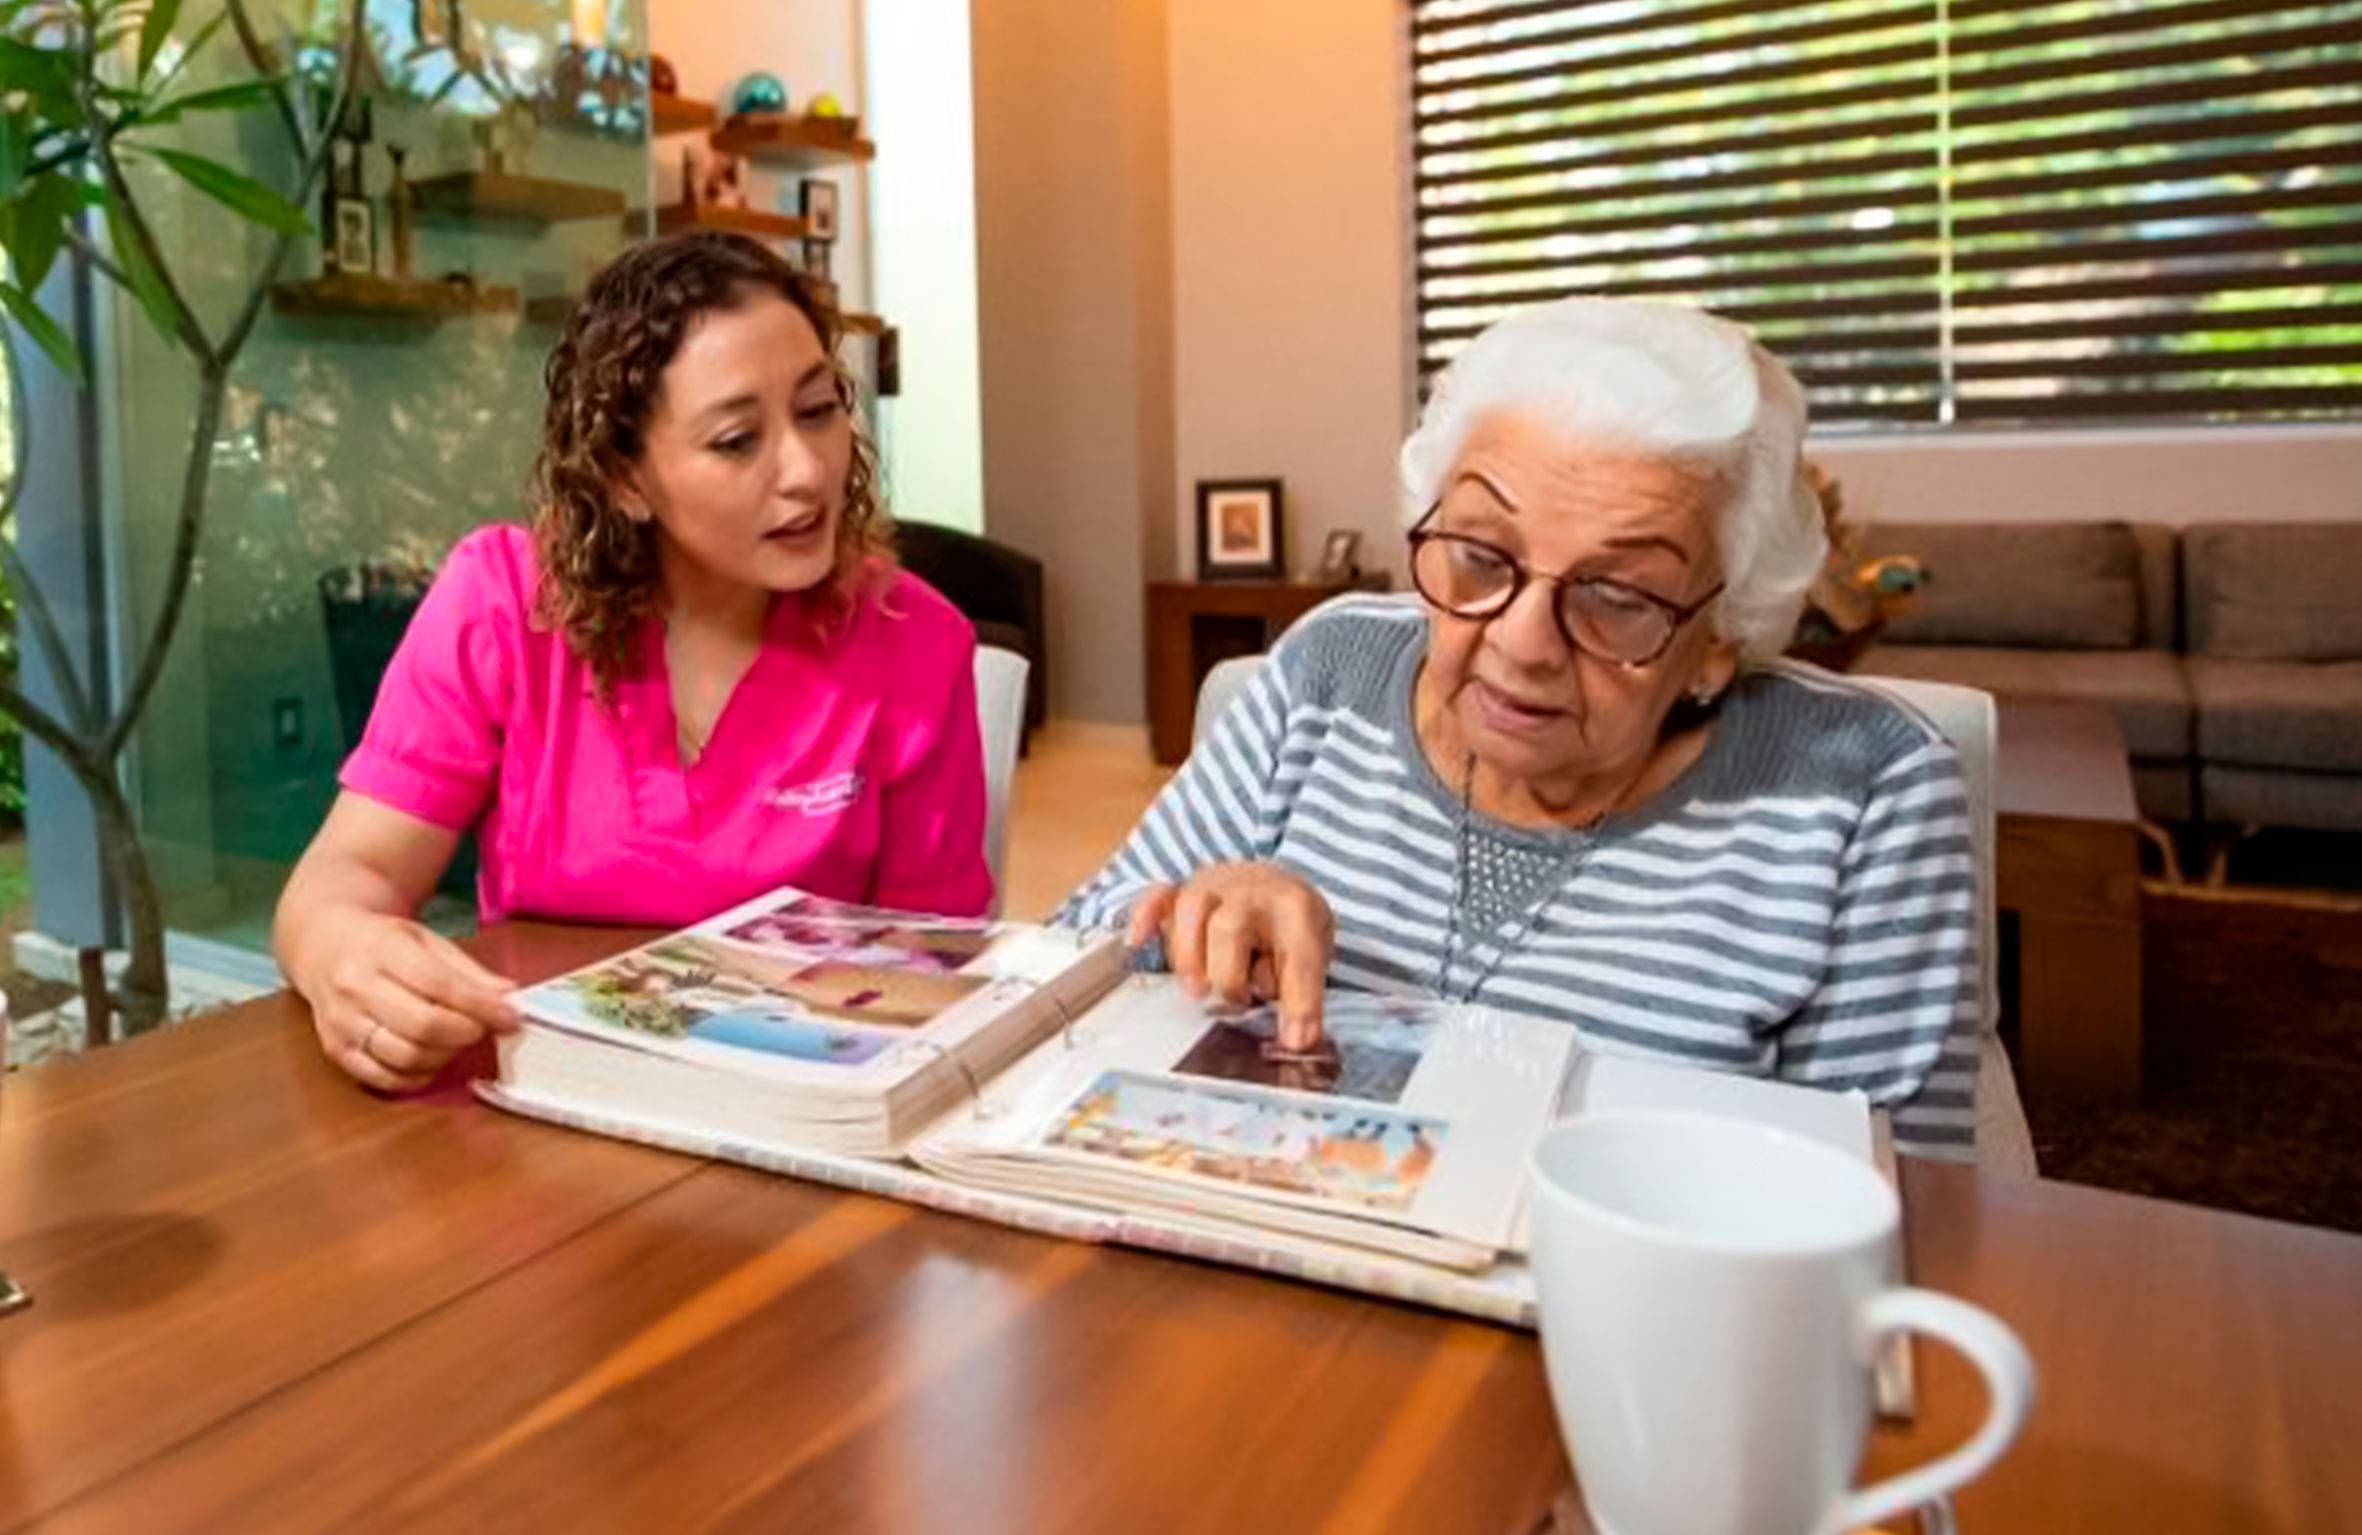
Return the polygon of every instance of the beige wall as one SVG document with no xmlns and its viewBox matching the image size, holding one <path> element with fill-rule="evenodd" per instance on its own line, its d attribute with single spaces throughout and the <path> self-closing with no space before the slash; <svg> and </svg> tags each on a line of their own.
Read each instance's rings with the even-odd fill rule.
<svg viewBox="0 0 2362 1535">
<path fill-rule="evenodd" d="M 1396 543 L 1394 452 L 1409 409 L 1402 8 L 1379 0 L 1188 0 L 1172 7 L 1172 154 L 1176 465 L 1176 557 L 1184 571 L 1194 564 L 1194 482 L 1204 479 L 1277 476 L 1286 481 L 1290 566 L 1315 566 L 1323 535 L 1333 528 L 1362 529 L 1365 567 L 1393 559 Z"/>
<path fill-rule="evenodd" d="M 2053 519 L 2121 519 L 2182 525 L 2200 521 L 2362 520 L 2362 426 L 2292 426 L 2173 431 L 2016 433 L 1833 441 L 1816 445 L 1815 453 L 1843 483 L 1848 509 L 1872 521 L 2027 521 Z"/>
<path fill-rule="evenodd" d="M 1164 148 L 1164 0 L 973 0 L 980 359 L 987 533 L 1045 560 L 1050 612 L 1051 710 L 1067 718 L 1129 721 L 1143 716 L 1142 587 L 1149 530 L 1170 526 L 1157 491 L 1170 481 L 1169 179 Z"/>
<path fill-rule="evenodd" d="M 1291 564 L 1309 564 L 1328 528 L 1359 526 L 1382 560 L 1392 522 L 1392 451 L 1404 420 L 1405 376 L 1397 6 L 1361 0 L 1132 0 L 1083 6 L 1051 0 L 974 0 L 979 287 L 987 531 L 1049 562 L 1053 712 L 1082 720 L 1143 718 L 1142 583 L 1188 571 L 1193 559 L 1192 487 L 1198 479 L 1275 475 L 1288 482 Z"/>
</svg>

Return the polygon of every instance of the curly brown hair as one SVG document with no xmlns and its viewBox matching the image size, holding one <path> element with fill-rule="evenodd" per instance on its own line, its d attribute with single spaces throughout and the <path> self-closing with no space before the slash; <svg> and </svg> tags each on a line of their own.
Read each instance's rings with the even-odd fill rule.
<svg viewBox="0 0 2362 1535">
<path fill-rule="evenodd" d="M 775 293 L 809 318 L 834 369 L 837 393 L 854 426 L 833 570 L 806 598 L 822 622 L 841 616 L 892 563 L 891 531 L 877 494 L 877 455 L 860 423 L 854 381 L 837 356 L 844 320 L 825 290 L 760 241 L 731 231 L 698 229 L 630 247 L 600 270 L 571 314 L 545 369 L 547 399 L 542 442 L 532 475 L 534 545 L 542 574 L 534 618 L 592 667 L 601 698 L 612 697 L 633 627 L 655 607 L 660 574 L 656 528 L 629 518 L 615 502 L 612 488 L 638 460 L 664 372 L 695 323 L 709 312 L 737 309 L 756 293 Z"/>
</svg>

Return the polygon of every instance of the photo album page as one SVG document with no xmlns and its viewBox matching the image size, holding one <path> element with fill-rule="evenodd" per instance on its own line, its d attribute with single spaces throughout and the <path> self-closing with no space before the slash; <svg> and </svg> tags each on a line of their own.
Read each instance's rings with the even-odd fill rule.
<svg viewBox="0 0 2362 1535">
<path fill-rule="evenodd" d="M 1577 1043 L 1572 1029 L 1491 1009 L 1334 991 L 1324 1001 L 1322 1048 L 1304 1056 L 1280 1049 L 1271 1008 L 1232 1010 L 1191 1001 L 1169 978 L 1140 976 L 1110 994 L 1073 1029 L 1047 1041 L 992 1084 L 981 1102 L 912 1144 L 912 1158 L 947 1179 L 1122 1209 L 1157 1209 L 1471 1270 L 1518 1248 L 1525 1158 L 1554 1115 Z"/>
</svg>

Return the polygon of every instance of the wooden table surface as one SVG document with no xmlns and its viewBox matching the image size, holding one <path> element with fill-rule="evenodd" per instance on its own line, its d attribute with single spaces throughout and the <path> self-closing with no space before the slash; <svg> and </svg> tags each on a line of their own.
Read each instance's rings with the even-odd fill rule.
<svg viewBox="0 0 2362 1535">
<path fill-rule="evenodd" d="M 2066 819 L 2137 826 L 2139 814 L 2128 754 L 2114 714 L 2106 704 L 2002 697 L 1996 699 L 1997 747 L 1995 806 L 1998 816 Z"/>
<path fill-rule="evenodd" d="M 318 1057 L 301 1004 L 277 997 L 8 1081 L 0 1121 L 0 1261 L 35 1293 L 35 1307 L 0 1324 L 0 1528 L 54 1531 L 759 1530 L 942 1532 L 1395 1530 L 1526 1535 L 1567 1479 L 1532 1338 L 1494 1327 L 1163 1257 L 1070 1244 L 501 1116 L 454 1086 L 402 1102 L 369 1098 Z M 2362 1240 L 2055 1186 L 1905 1165 L 1916 1276 L 1994 1308 L 2021 1329 L 2043 1370 L 2042 1400 L 2025 1443 L 1959 1502 L 1965 1531 L 2308 1532 L 2362 1528 Z M 1873 1443 L 1874 1464 L 1919 1460 L 1957 1438 L 1980 1405 L 1965 1366 L 1926 1350 L 1919 1423 Z M 515 927 L 486 940 L 491 959 L 523 978 L 614 948 L 622 935 Z"/>
</svg>

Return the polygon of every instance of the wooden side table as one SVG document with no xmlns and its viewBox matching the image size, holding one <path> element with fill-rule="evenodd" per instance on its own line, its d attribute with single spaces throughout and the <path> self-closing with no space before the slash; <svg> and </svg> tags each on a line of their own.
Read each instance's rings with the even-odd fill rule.
<svg viewBox="0 0 2362 1535">
<path fill-rule="evenodd" d="M 1997 700 L 1997 906 L 2017 916 L 2019 966 L 2017 1052 L 2027 1097 L 2044 1101 L 2131 1102 L 2141 1095 L 2142 1007 L 2139 823 L 2126 750 L 2112 713 L 2102 705 L 2011 700 Z"/>
<path fill-rule="evenodd" d="M 1323 601 L 1350 590 L 1386 591 L 1391 579 L 1382 572 L 1339 584 L 1281 581 L 1153 582 L 1147 586 L 1147 686 L 1153 755 L 1159 765 L 1179 765 L 1189 754 L 1197 695 L 1207 673 L 1222 660 L 1267 652 L 1290 624 Z"/>
</svg>

